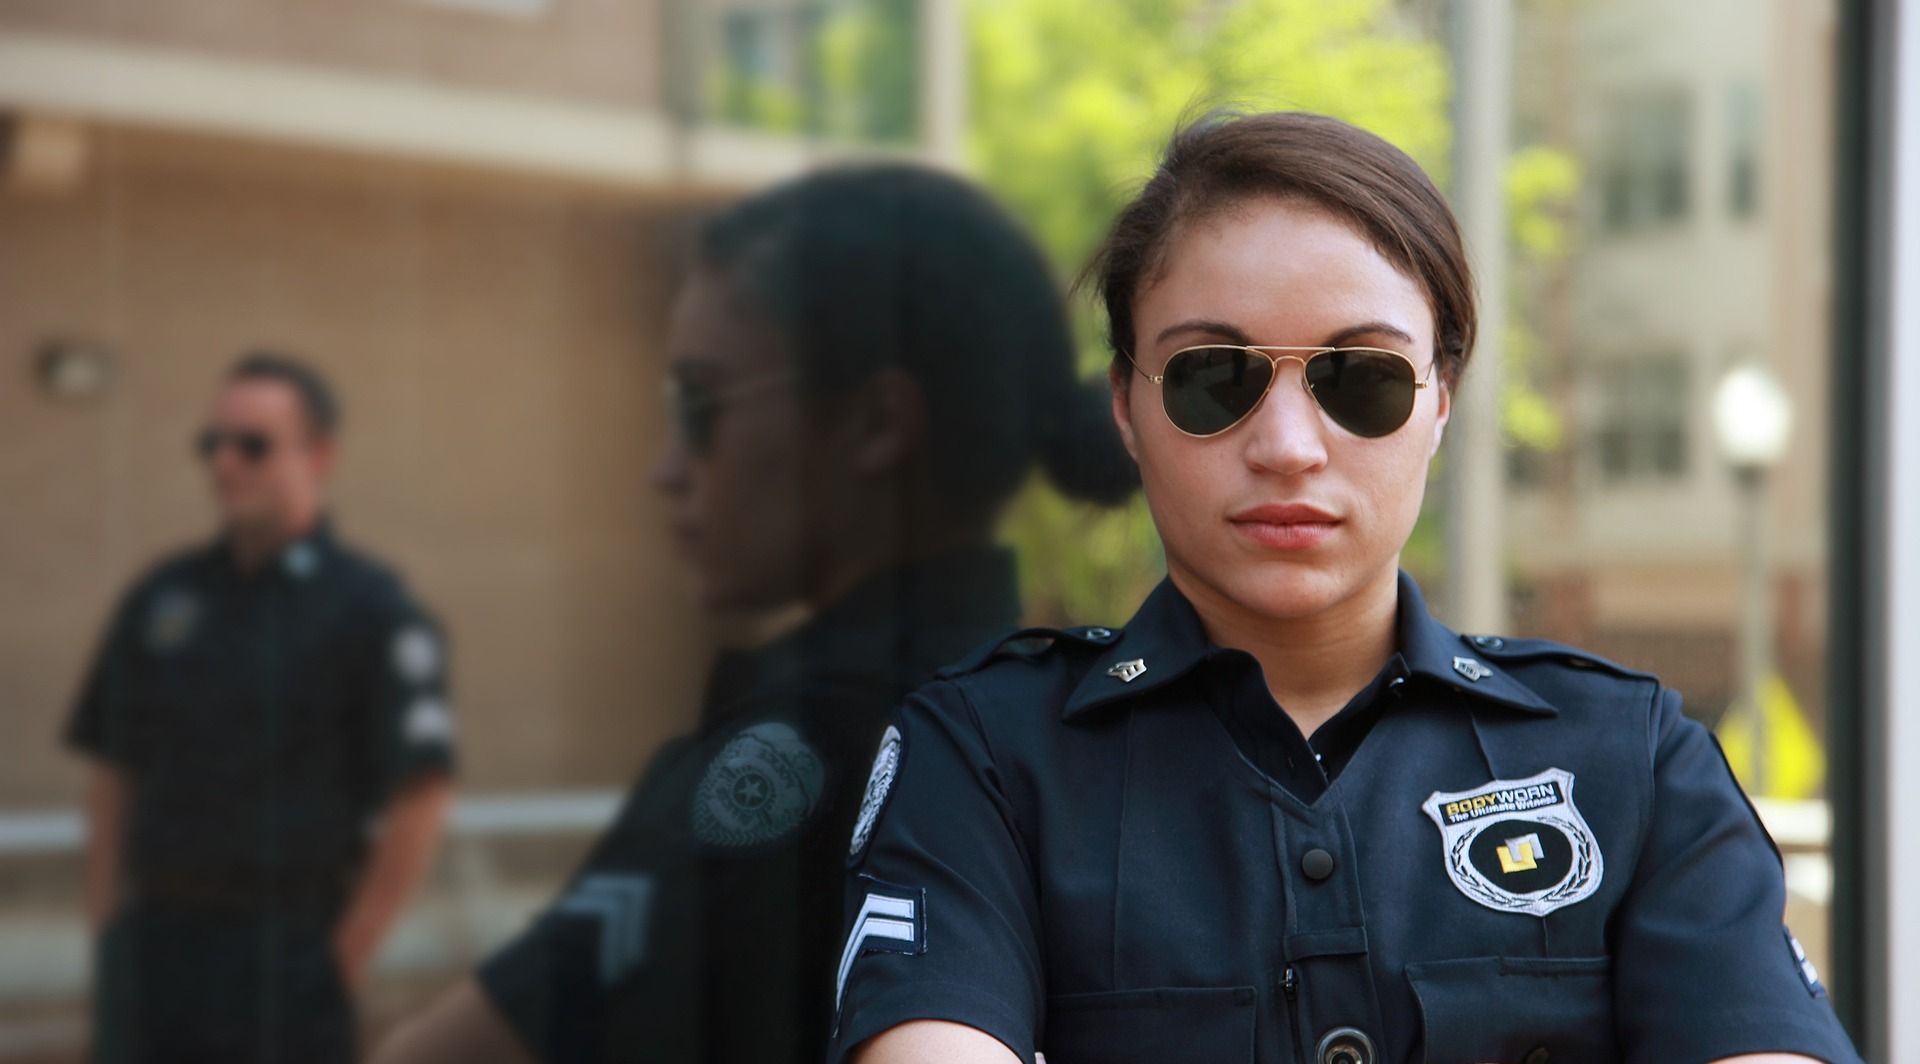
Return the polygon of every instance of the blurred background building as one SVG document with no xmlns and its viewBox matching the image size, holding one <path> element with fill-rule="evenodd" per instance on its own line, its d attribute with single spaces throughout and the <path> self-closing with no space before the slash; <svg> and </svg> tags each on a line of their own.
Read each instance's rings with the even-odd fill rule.
<svg viewBox="0 0 1920 1064">
<path fill-rule="evenodd" d="M 1449 451 L 1407 560 L 1454 622 L 1469 583 L 1497 588 L 1498 627 L 1572 641 L 1666 677 L 1719 732 L 1787 854 L 1794 926 L 1843 996 L 1870 979 L 1863 955 L 1829 948 L 1835 898 L 1860 895 L 1841 835 L 1863 827 L 1830 813 L 1828 768 L 1861 763 L 1860 705 L 1834 703 L 1857 659 L 1831 642 L 1860 559 L 1834 552 L 1847 494 L 1831 472 L 1869 428 L 1842 418 L 1832 388 L 1867 351 L 1837 351 L 1836 276 L 1857 276 L 1844 232 L 1849 120 L 1867 105 L 1859 59 L 1894 5 L 1840 0 L 1150 0 L 170 0 L 9 0 L 0 14 L 0 526 L 0 1060 L 70 1060 L 83 1053 L 88 940 L 78 904 L 78 768 L 55 739 L 114 594 L 155 555 L 209 532 L 189 443 L 214 378 L 240 349 L 263 343 L 311 355 L 346 398 L 345 453 L 334 506 L 343 533 L 379 546 L 443 614 L 452 633 L 464 796 L 435 886 L 391 943 L 367 1011 L 376 1025 L 465 969 L 549 894 L 655 745 L 689 725 L 714 633 L 689 617 L 646 470 L 664 431 L 661 337 L 691 221 L 715 203 L 827 159 L 900 154 L 970 171 L 1011 206 L 1071 276 L 1179 116 L 1210 103 L 1326 110 L 1384 134 L 1429 166 L 1458 200 L 1491 186 L 1502 247 L 1474 249 L 1505 304 L 1491 403 L 1460 408 L 1500 445 L 1489 509 L 1505 546 L 1470 574 L 1447 562 L 1475 526 L 1445 514 L 1467 465 Z M 1162 565 L 1143 508 L 1103 518 L 1034 489 L 1012 522 L 1034 619 L 1120 622 Z M 1737 474 L 1712 418 L 1717 387 L 1739 367 L 1765 367 L 1791 403 L 1791 434 L 1766 473 Z M 1461 13 L 1500 23 L 1497 158 L 1463 155 L 1461 77 Z M 1105 365 L 1094 317 L 1081 307 L 1088 372 Z"/>
</svg>

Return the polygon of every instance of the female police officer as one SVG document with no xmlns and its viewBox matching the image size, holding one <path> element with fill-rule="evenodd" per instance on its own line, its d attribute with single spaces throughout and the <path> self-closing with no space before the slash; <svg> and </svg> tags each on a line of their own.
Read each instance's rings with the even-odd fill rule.
<svg viewBox="0 0 1920 1064">
<path fill-rule="evenodd" d="M 1055 1062 L 1677 1061 L 1857 1058 L 1781 921 L 1785 898 L 1778 859 L 1709 737 L 1656 679 L 1545 641 L 1456 636 L 1428 615 L 1416 585 L 1397 568 L 1475 331 L 1470 277 L 1453 218 L 1417 164 L 1378 138 L 1322 116 L 1271 114 L 1206 120 L 1176 135 L 1157 173 L 1120 216 L 1095 268 L 1111 323 L 1113 414 L 1139 467 L 1170 572 L 1125 629 L 1036 630 L 987 647 L 911 698 L 884 740 L 852 839 L 853 872 L 832 1058 L 874 1064 L 1050 1058 Z"/>
</svg>

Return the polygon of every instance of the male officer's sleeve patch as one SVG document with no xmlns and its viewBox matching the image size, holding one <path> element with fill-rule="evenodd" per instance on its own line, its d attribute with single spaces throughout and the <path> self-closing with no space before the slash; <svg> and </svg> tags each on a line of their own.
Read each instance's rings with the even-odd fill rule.
<svg viewBox="0 0 1920 1064">
<path fill-rule="evenodd" d="M 1790 930 L 1783 927 L 1783 934 L 1797 970 L 1809 993 L 1815 997 L 1824 997 L 1828 994 L 1821 982 L 1816 968 L 1809 958 L 1804 948 Z"/>
<path fill-rule="evenodd" d="M 444 700 L 430 695 L 423 695 L 412 702 L 406 711 L 403 723 L 404 734 L 408 743 L 415 746 L 445 746 L 451 743 L 456 732 L 453 714 Z"/>
<path fill-rule="evenodd" d="M 851 838 L 848 859 L 857 861 L 864 851 L 898 773 L 903 745 L 902 735 L 896 726 L 888 725 L 870 771 Z"/>
<path fill-rule="evenodd" d="M 1599 888 L 1604 872 L 1603 855 L 1594 834 L 1572 801 L 1573 774 L 1560 769 L 1551 769 L 1520 780 L 1495 780 L 1468 791 L 1432 794 L 1422 807 L 1441 831 L 1445 869 L 1455 886 L 1468 898 L 1493 910 L 1542 916 L 1591 896 Z"/>
<path fill-rule="evenodd" d="M 438 638 L 430 628 L 423 624 L 410 624 L 396 631 L 391 642 L 390 653 L 392 666 L 398 676 L 410 684 L 423 685 L 436 678 L 440 670 L 442 657 Z"/>
<path fill-rule="evenodd" d="M 838 969 L 836 985 L 836 1011 L 843 996 L 847 979 L 855 959 L 864 952 L 888 952 L 907 955 L 926 953 L 925 890 L 901 887 L 885 883 L 870 876 L 862 875 L 859 880 L 867 887 L 864 899 L 850 927 Z"/>
</svg>

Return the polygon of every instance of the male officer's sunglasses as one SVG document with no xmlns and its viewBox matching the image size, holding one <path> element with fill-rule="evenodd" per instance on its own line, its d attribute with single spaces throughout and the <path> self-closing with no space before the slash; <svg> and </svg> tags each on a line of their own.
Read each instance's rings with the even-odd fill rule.
<svg viewBox="0 0 1920 1064">
<path fill-rule="evenodd" d="M 209 427 L 197 434 L 194 445 L 197 453 L 203 460 L 211 462 L 224 448 L 232 447 L 242 459 L 249 463 L 259 463 L 273 451 L 273 439 L 264 433 L 250 430 L 225 430 Z"/>
<path fill-rule="evenodd" d="M 710 452 L 720 416 L 728 403 L 753 394 L 791 383 L 798 378 L 797 370 L 785 369 L 749 377 L 722 385 L 705 379 L 683 366 L 675 366 L 670 372 L 665 393 L 670 416 L 682 441 L 694 455 L 704 455 Z"/>
<path fill-rule="evenodd" d="M 1421 378 L 1409 357 L 1391 350 L 1362 347 L 1296 347 L 1221 345 L 1192 346 L 1174 352 L 1158 376 L 1133 367 L 1161 388 L 1163 408 L 1170 422 L 1183 433 L 1199 438 L 1222 434 L 1248 417 L 1266 397 L 1283 361 L 1301 362 L 1303 387 L 1335 424 L 1360 437 L 1376 438 L 1392 434 L 1410 419 L 1417 392 L 1428 386 L 1433 366 Z"/>
</svg>

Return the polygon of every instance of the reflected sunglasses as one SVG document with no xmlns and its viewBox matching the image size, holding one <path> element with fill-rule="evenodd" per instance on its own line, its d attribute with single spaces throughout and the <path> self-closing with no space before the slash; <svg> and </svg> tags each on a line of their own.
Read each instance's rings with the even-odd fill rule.
<svg viewBox="0 0 1920 1064">
<path fill-rule="evenodd" d="M 1301 362 L 1303 386 L 1333 423 L 1360 437 L 1377 438 L 1392 434 L 1410 419 L 1417 392 L 1429 386 L 1433 366 L 1420 378 L 1412 361 L 1401 353 L 1379 348 L 1250 346 L 1213 344 L 1184 348 L 1171 354 L 1161 374 L 1148 374 L 1134 363 L 1136 371 L 1161 387 L 1164 412 L 1172 424 L 1186 435 L 1205 438 L 1224 433 L 1248 417 L 1267 395 L 1283 361 Z"/>
<path fill-rule="evenodd" d="M 223 448 L 230 446 L 248 463 L 259 463 L 273 451 L 273 439 L 264 433 L 250 430 L 225 430 L 209 427 L 197 434 L 194 443 L 196 452 L 203 461 L 212 461 Z"/>
<path fill-rule="evenodd" d="M 694 455 L 706 455 L 711 449 L 719 418 L 728 402 L 795 381 L 799 375 L 795 370 L 779 370 L 718 386 L 678 366 L 669 373 L 665 394 L 670 416 L 682 441 Z"/>
</svg>

